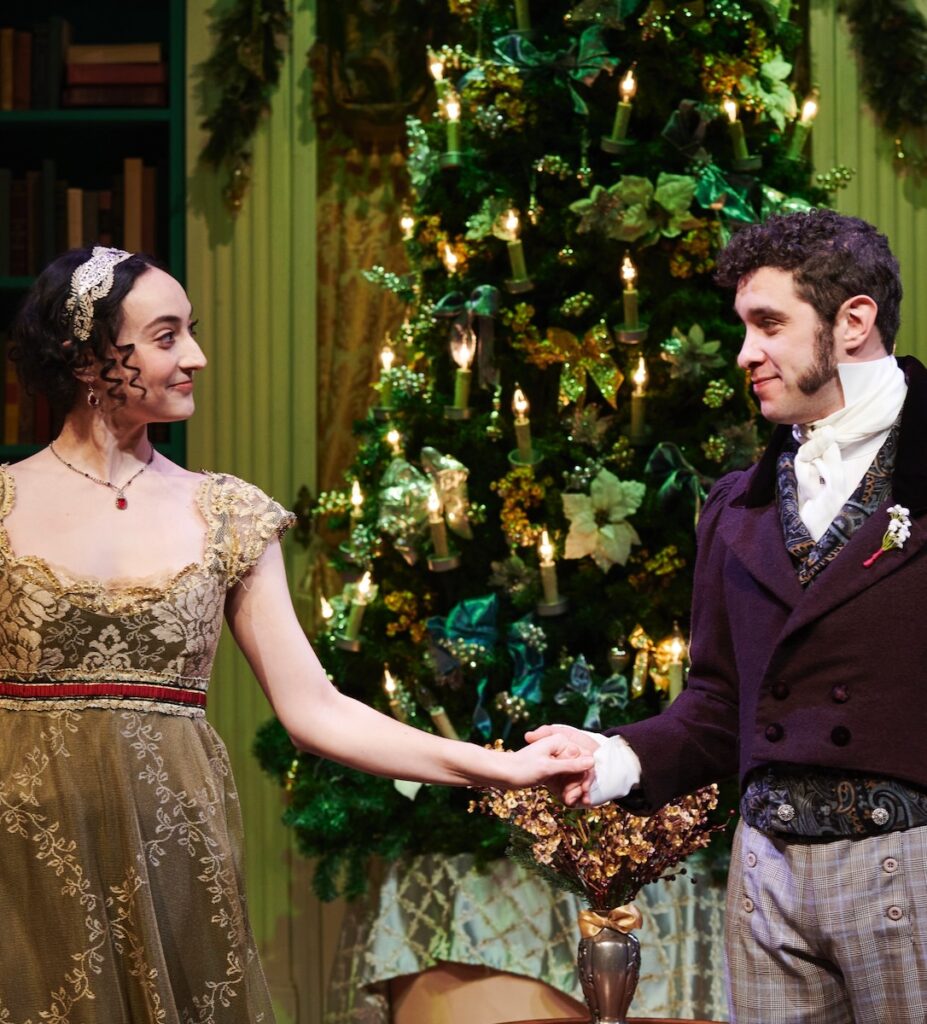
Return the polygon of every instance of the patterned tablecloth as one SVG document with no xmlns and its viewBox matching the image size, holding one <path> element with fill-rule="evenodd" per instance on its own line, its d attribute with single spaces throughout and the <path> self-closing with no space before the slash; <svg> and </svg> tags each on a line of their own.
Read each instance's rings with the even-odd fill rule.
<svg viewBox="0 0 927 1024">
<path fill-rule="evenodd" d="M 509 860 L 494 861 L 485 872 L 475 871 L 470 855 L 447 857 L 429 855 L 392 863 L 380 885 L 349 907 L 329 986 L 325 1024 L 389 1024 L 387 984 L 392 978 L 424 971 L 440 960 L 482 966 L 539 979 L 582 1001 L 575 965 L 579 902 L 573 895 L 553 891 L 548 885 Z M 635 1015 L 727 1018 L 723 986 L 723 887 L 704 881 L 694 885 L 684 875 L 673 882 L 659 882 L 645 888 L 636 902 L 643 914 L 641 979 L 632 1005 Z"/>
</svg>

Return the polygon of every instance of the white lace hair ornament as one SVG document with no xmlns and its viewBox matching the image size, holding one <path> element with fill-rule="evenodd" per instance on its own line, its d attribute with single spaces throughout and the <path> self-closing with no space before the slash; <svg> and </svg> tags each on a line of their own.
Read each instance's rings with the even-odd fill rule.
<svg viewBox="0 0 927 1024">
<path fill-rule="evenodd" d="M 71 278 L 69 295 L 64 308 L 71 318 L 73 338 L 85 342 L 90 336 L 93 324 L 95 302 L 108 294 L 113 286 L 115 266 L 129 258 L 132 254 L 120 249 L 97 246 L 92 249 L 91 257 L 75 269 Z"/>
</svg>

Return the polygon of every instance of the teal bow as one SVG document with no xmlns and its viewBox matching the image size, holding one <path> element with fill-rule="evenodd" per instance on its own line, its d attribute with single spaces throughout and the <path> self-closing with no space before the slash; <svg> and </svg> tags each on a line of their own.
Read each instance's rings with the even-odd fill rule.
<svg viewBox="0 0 927 1024">
<path fill-rule="evenodd" d="M 578 695 L 587 702 L 587 709 L 582 728 L 594 731 L 601 730 L 601 712 L 608 707 L 615 707 L 622 711 L 627 707 L 629 690 L 627 679 L 620 675 L 613 675 L 600 684 L 594 681 L 584 656 L 580 654 L 572 665 L 568 684 L 555 695 L 555 701 L 561 705 L 566 704 L 573 695 Z"/>
<path fill-rule="evenodd" d="M 460 661 L 441 645 L 441 640 L 461 640 L 479 644 L 488 650 L 494 648 L 498 635 L 497 621 L 498 601 L 496 594 L 484 597 L 465 599 L 454 606 L 446 617 L 434 616 L 427 621 L 426 626 L 432 641 L 431 648 L 438 676 L 447 676 L 460 668 Z M 473 716 L 473 726 L 487 740 L 491 734 L 491 719 L 485 707 L 485 698 L 489 679 L 484 676 L 477 683 L 477 701 Z"/>
<path fill-rule="evenodd" d="M 747 198 L 747 189 L 737 187 L 729 182 L 720 168 L 716 165 L 710 163 L 705 165 L 699 170 L 695 196 L 698 203 L 705 209 L 717 209 L 722 219 L 731 220 L 747 223 L 755 223 L 758 219 L 756 213 Z"/>
<path fill-rule="evenodd" d="M 541 699 L 541 682 L 544 666 L 543 652 L 525 642 L 518 630 L 519 625 L 532 623 L 532 615 L 530 614 L 510 626 L 507 646 L 515 666 L 514 679 L 510 689 L 511 693 L 533 703 L 538 703 Z"/>
<path fill-rule="evenodd" d="M 573 83 L 577 81 L 590 86 L 603 70 L 612 71 L 617 64 L 605 43 L 602 29 L 598 26 L 591 26 L 583 31 L 578 41 L 565 50 L 550 52 L 541 51 L 525 37 L 513 34 L 502 36 L 495 41 L 494 49 L 501 62 L 526 70 L 550 70 L 563 77 L 571 96 L 574 110 L 582 116 L 588 115 L 588 107 Z"/>
<path fill-rule="evenodd" d="M 647 461 L 644 472 L 652 477 L 658 486 L 658 500 L 663 504 L 673 496 L 688 492 L 692 497 L 695 508 L 695 522 L 698 523 L 701 506 L 713 481 L 701 473 L 687 460 L 678 446 L 669 442 L 661 442 L 654 448 Z"/>
</svg>

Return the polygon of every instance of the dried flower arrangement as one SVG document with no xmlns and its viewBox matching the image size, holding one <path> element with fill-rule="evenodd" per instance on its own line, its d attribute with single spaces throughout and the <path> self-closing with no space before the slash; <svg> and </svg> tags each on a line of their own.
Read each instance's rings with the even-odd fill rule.
<svg viewBox="0 0 927 1024">
<path fill-rule="evenodd" d="M 647 818 L 637 816 L 612 803 L 590 808 L 569 808 L 544 788 L 501 791 L 492 789 L 471 804 L 471 809 L 498 817 L 509 824 L 511 831 L 509 853 L 516 861 L 541 874 L 555 887 L 577 894 L 593 912 L 606 913 L 632 901 L 643 886 L 658 879 L 675 878 L 674 868 L 692 853 L 709 845 L 711 834 L 726 827 L 710 821 L 710 814 L 718 805 L 718 789 L 713 784 L 665 806 Z"/>
</svg>

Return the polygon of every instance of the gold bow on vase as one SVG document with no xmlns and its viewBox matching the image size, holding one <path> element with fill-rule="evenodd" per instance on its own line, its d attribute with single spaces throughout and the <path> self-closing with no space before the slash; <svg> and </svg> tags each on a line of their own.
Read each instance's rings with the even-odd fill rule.
<svg viewBox="0 0 927 1024">
<path fill-rule="evenodd" d="M 589 910 L 579 911 L 579 926 L 582 937 L 586 939 L 591 939 L 604 929 L 611 929 L 626 934 L 641 927 L 643 921 L 642 916 L 637 907 L 632 904 L 627 904 L 612 909 L 605 915 Z"/>
</svg>

